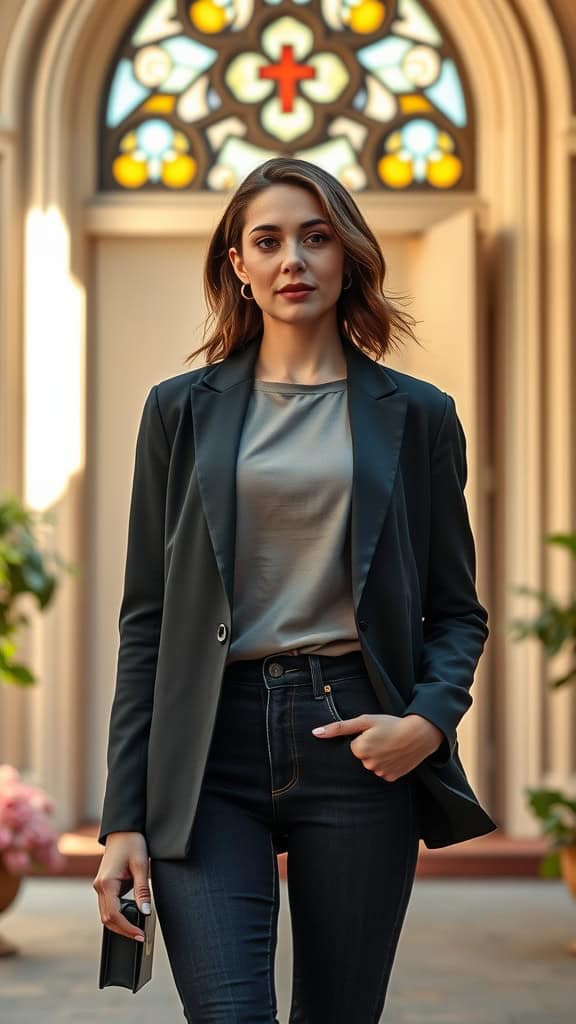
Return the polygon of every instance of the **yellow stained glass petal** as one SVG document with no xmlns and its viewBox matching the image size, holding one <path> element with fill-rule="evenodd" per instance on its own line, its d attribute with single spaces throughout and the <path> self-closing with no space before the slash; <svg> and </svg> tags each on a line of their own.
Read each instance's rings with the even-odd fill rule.
<svg viewBox="0 0 576 1024">
<path fill-rule="evenodd" d="M 450 152 L 454 150 L 454 142 L 450 135 L 446 132 L 439 132 L 437 139 L 437 144 L 440 149 L 446 152 Z"/>
<path fill-rule="evenodd" d="M 388 122 L 394 117 L 397 111 L 397 101 L 395 95 L 372 75 L 366 75 L 367 98 L 364 108 L 365 114 L 375 120 L 383 122 Z"/>
<path fill-rule="evenodd" d="M 167 79 L 173 67 L 173 63 L 169 54 L 162 47 L 150 45 L 140 50 L 136 55 L 134 61 L 134 73 L 138 81 L 148 88 L 157 88 Z"/>
<path fill-rule="evenodd" d="M 231 190 L 238 183 L 237 172 L 232 168 L 221 163 L 217 163 L 209 171 L 207 183 L 212 190 L 224 192 Z"/>
<path fill-rule="evenodd" d="M 136 133 L 134 131 L 127 133 L 121 140 L 119 149 L 124 152 L 131 151 L 135 149 L 137 145 L 137 138 Z"/>
<path fill-rule="evenodd" d="M 112 165 L 112 170 L 115 180 L 122 186 L 126 188 L 138 188 L 145 184 L 148 179 L 148 171 L 146 161 L 134 159 L 131 155 L 124 154 L 115 158 Z"/>
<path fill-rule="evenodd" d="M 349 81 L 349 74 L 347 68 L 338 56 L 330 53 L 318 53 L 308 59 L 306 63 L 314 68 L 317 76 L 313 79 L 300 81 L 301 92 L 314 102 L 333 102 L 339 97 L 346 87 Z"/>
<path fill-rule="evenodd" d="M 439 54 L 429 46 L 419 45 L 411 48 L 406 54 L 402 62 L 402 68 L 408 79 L 418 88 L 424 88 L 430 86 L 438 77 L 441 66 L 441 62 Z"/>
<path fill-rule="evenodd" d="M 446 154 L 438 160 L 430 161 L 427 166 L 426 175 L 428 182 L 435 187 L 440 188 L 450 188 L 458 181 L 461 176 L 463 168 L 462 162 L 457 156 L 450 154 Z"/>
<path fill-rule="evenodd" d="M 400 130 L 389 135 L 386 141 L 385 147 L 388 152 L 392 152 L 397 150 L 401 148 L 402 144 L 402 139 Z"/>
<path fill-rule="evenodd" d="M 173 138 L 173 148 L 178 152 L 187 152 L 190 148 L 188 140 L 184 134 L 176 131 Z"/>
<path fill-rule="evenodd" d="M 428 113 L 434 109 L 429 101 L 423 96 L 416 94 L 411 95 L 404 95 L 399 97 L 400 109 L 403 114 L 424 113 Z"/>
<path fill-rule="evenodd" d="M 335 30 L 341 30 L 343 23 L 343 17 L 345 13 L 342 4 L 342 0 L 321 0 L 321 9 L 323 19 L 329 27 Z"/>
<path fill-rule="evenodd" d="M 176 6 L 176 0 L 157 0 L 150 9 L 146 11 L 139 23 L 132 37 L 132 42 L 135 48 L 162 38 L 173 35 L 182 30 L 182 26 L 177 17 Z"/>
<path fill-rule="evenodd" d="M 189 13 L 190 19 L 195 28 L 207 34 L 215 34 L 221 32 L 229 23 L 232 19 L 227 10 L 210 0 L 198 0 L 190 6 Z"/>
<path fill-rule="evenodd" d="M 265 160 L 281 154 L 277 151 L 256 146 L 241 139 L 229 137 L 224 143 L 220 152 L 217 163 L 211 168 L 207 176 L 209 187 L 217 191 L 226 191 L 232 188 L 257 166 Z"/>
<path fill-rule="evenodd" d="M 227 139 L 231 136 L 241 137 L 245 135 L 247 130 L 246 124 L 240 117 L 234 116 L 230 116 L 224 118 L 220 121 L 206 127 L 206 135 L 211 146 L 215 152 L 221 149 L 225 144 Z"/>
<path fill-rule="evenodd" d="M 307 25 L 289 16 L 285 16 L 274 21 L 263 30 L 261 37 L 261 45 L 264 52 L 274 61 L 281 59 L 283 46 L 290 45 L 293 49 L 294 55 L 297 60 L 302 60 L 312 51 L 314 43 L 314 36 L 312 31 Z"/>
<path fill-rule="evenodd" d="M 343 135 L 303 150 L 295 150 L 294 156 L 315 163 L 329 171 L 335 176 L 339 178 L 343 170 L 353 165 L 356 160 L 356 155 L 348 138 Z"/>
<path fill-rule="evenodd" d="M 366 140 L 368 133 L 368 129 L 366 125 L 361 125 L 356 121 L 344 116 L 334 118 L 328 126 L 327 130 L 329 137 L 336 138 L 343 135 L 347 138 L 354 150 L 361 152 Z"/>
<path fill-rule="evenodd" d="M 197 168 L 197 163 L 192 157 L 184 155 L 179 155 L 175 159 L 163 162 L 161 174 L 162 181 L 167 187 L 174 188 L 182 188 L 187 186 L 194 179 Z"/>
<path fill-rule="evenodd" d="M 177 114 L 184 122 L 189 123 L 208 115 L 210 111 L 207 99 L 207 95 L 209 87 L 209 81 L 208 76 L 204 75 L 191 85 L 180 98 L 177 105 Z"/>
<path fill-rule="evenodd" d="M 235 0 L 231 3 L 233 19 L 231 26 L 235 32 L 240 31 L 248 26 L 254 14 L 254 4 L 255 0 Z M 230 0 L 218 0 L 224 5 L 228 4 Z"/>
<path fill-rule="evenodd" d="M 258 73 L 260 68 L 268 66 L 268 62 L 265 57 L 257 53 L 249 52 L 238 56 L 232 60 L 225 72 L 225 81 L 235 98 L 242 102 L 260 102 L 277 88 L 273 80 L 260 79 Z"/>
<path fill-rule="evenodd" d="M 386 9 L 384 4 L 378 0 L 365 0 L 342 13 L 343 20 L 350 26 L 351 30 L 359 34 L 370 34 L 381 28 L 386 16 Z"/>
<path fill-rule="evenodd" d="M 351 190 L 359 190 L 365 187 L 367 179 L 365 171 L 356 161 L 356 156 L 348 138 L 341 136 L 315 146 L 293 152 L 296 157 L 309 161 L 329 171 Z"/>
<path fill-rule="evenodd" d="M 149 98 L 143 105 L 142 109 L 147 112 L 151 112 L 161 114 L 165 114 L 172 113 L 175 107 L 176 97 L 168 95 L 156 95 Z"/>
<path fill-rule="evenodd" d="M 314 112 L 309 102 L 301 97 L 295 97 L 292 112 L 283 112 L 280 99 L 274 97 L 262 106 L 261 117 L 262 125 L 269 134 L 285 142 L 289 142 L 308 132 L 314 123 Z"/>
<path fill-rule="evenodd" d="M 399 16 L 393 23 L 391 28 L 394 33 L 435 45 L 441 45 L 442 37 L 430 17 L 416 0 L 399 0 L 397 12 Z"/>
<path fill-rule="evenodd" d="M 394 154 L 381 158 L 378 163 L 378 172 L 383 182 L 393 188 L 403 188 L 411 184 L 413 180 L 413 170 L 411 160 L 402 159 L 399 155 Z"/>
</svg>

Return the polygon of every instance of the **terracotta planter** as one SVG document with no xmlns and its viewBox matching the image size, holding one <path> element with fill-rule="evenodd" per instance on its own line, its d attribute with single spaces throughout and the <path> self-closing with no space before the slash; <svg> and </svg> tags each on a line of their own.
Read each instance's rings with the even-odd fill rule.
<svg viewBox="0 0 576 1024">
<path fill-rule="evenodd" d="M 566 846 L 560 848 L 560 858 L 563 878 L 573 898 L 576 899 L 576 846 Z"/>
<path fill-rule="evenodd" d="M 12 903 L 16 897 L 20 888 L 22 881 L 22 876 L 13 874 L 7 871 L 0 860 L 0 913 L 6 910 Z M 18 948 L 0 935 L 0 957 L 11 955 L 18 953 Z"/>
</svg>

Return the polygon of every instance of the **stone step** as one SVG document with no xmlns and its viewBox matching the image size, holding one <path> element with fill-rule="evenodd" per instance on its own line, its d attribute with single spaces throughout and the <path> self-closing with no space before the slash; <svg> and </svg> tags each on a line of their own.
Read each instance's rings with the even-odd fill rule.
<svg viewBox="0 0 576 1024">
<path fill-rule="evenodd" d="M 482 837 L 436 850 L 428 850 L 422 841 L 417 870 L 417 878 L 539 878 L 539 864 L 548 847 L 547 841 L 543 838 L 516 838 L 499 834 L 495 836 Z M 97 842 L 98 824 L 85 822 L 73 831 L 62 833 L 59 838 L 59 849 L 67 857 L 67 863 L 59 875 L 70 877 L 95 877 L 104 847 Z M 280 876 L 285 878 L 287 853 L 278 856 Z M 55 873 L 41 870 L 32 872 L 36 876 L 45 877 Z"/>
</svg>

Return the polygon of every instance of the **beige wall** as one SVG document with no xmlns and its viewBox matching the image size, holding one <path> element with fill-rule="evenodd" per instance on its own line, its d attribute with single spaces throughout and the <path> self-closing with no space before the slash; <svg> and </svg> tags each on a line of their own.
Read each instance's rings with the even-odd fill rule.
<svg viewBox="0 0 576 1024">
<path fill-rule="evenodd" d="M 417 334 L 423 348 L 413 345 L 388 360 L 391 366 L 431 381 L 453 396 L 466 436 L 468 476 L 465 494 L 476 545 L 477 587 L 480 599 L 490 610 L 492 581 L 494 576 L 492 523 L 490 514 L 493 473 L 491 444 L 487 427 L 495 412 L 492 393 L 489 385 L 484 329 L 489 298 L 481 285 L 483 279 L 479 241 L 479 215 L 474 209 L 463 209 L 444 218 L 416 236 L 406 239 L 402 247 L 402 283 L 412 296 L 411 310 L 418 321 Z M 492 669 L 493 644 L 489 642 L 477 669 L 473 691 L 473 710 L 465 717 L 459 729 L 460 743 L 471 778 L 478 791 L 491 800 L 499 782 L 493 765 L 486 754 L 492 743 L 490 716 L 491 707 L 500 703 Z"/>
<path fill-rule="evenodd" d="M 105 748 L 109 709 L 113 691 L 118 643 L 118 620 L 126 547 L 126 535 L 136 433 L 144 399 L 152 384 L 191 368 L 182 364 L 187 353 L 200 344 L 196 329 L 203 309 L 201 277 L 204 243 L 199 239 L 154 240 L 103 239 L 94 244 L 92 264 L 92 318 L 95 325 L 88 358 L 89 378 L 85 574 L 87 593 L 86 649 L 85 656 L 87 743 L 85 813 L 97 819 L 105 780 L 102 753 Z"/>
</svg>

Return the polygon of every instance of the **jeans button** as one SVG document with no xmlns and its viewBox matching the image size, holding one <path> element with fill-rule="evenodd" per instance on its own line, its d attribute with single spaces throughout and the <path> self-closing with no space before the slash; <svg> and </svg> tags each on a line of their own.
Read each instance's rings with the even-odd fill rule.
<svg viewBox="0 0 576 1024">
<path fill-rule="evenodd" d="M 269 674 L 274 678 L 281 677 L 279 676 L 283 675 L 285 670 L 283 664 L 276 662 L 272 662 L 268 668 Z"/>
<path fill-rule="evenodd" d="M 228 630 L 226 624 L 220 623 L 217 628 L 217 638 L 219 642 L 224 643 L 226 639 L 228 634 Z"/>
<path fill-rule="evenodd" d="M 368 624 L 367 620 L 361 618 L 358 622 L 359 630 L 364 631 L 368 628 Z"/>
</svg>

